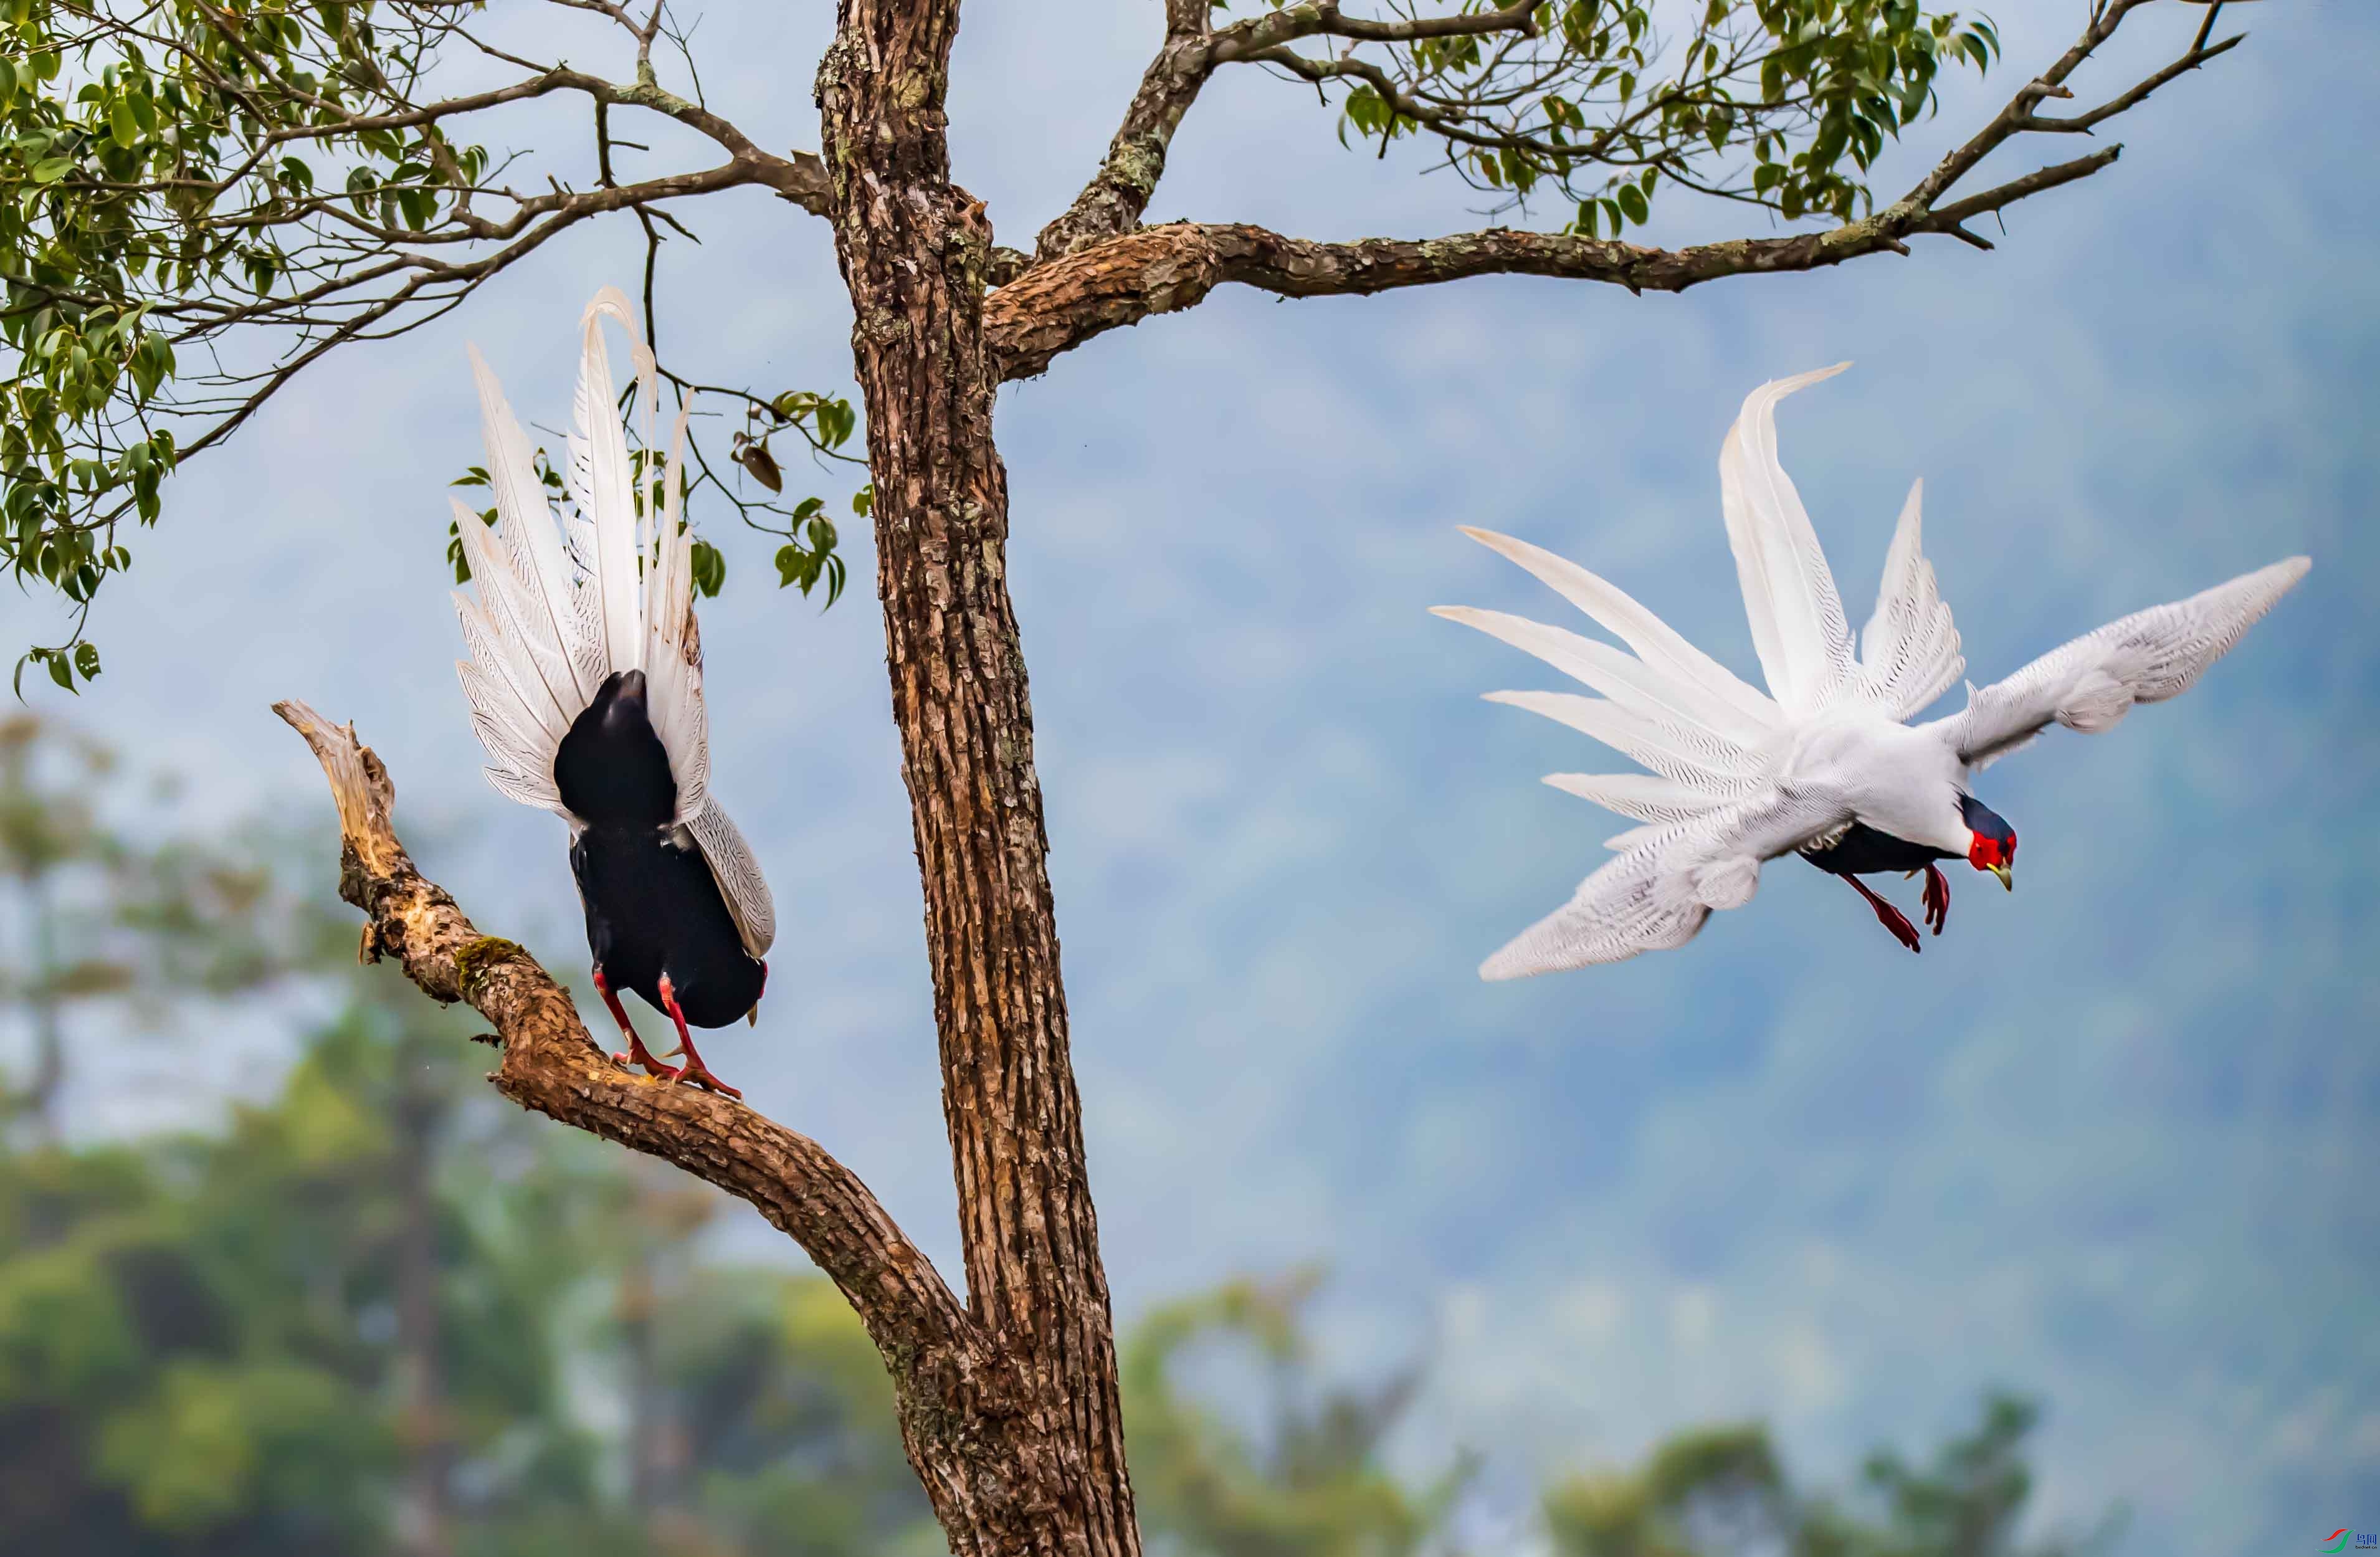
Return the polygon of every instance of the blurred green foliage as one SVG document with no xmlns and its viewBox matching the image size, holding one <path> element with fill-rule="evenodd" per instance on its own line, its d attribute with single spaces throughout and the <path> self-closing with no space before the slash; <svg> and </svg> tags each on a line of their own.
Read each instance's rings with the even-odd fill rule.
<svg viewBox="0 0 2380 1557">
<path fill-rule="evenodd" d="M 0 1551 L 120 1557 L 929 1557 L 943 1546 L 901 1449 L 884 1367 L 841 1296 L 819 1276 L 723 1258 L 709 1235 L 727 1201 L 686 1175 L 520 1113 L 484 1086 L 471 1024 L 424 1001 L 390 967 L 357 967 L 348 917 L 290 901 L 265 845 L 135 844 L 107 824 L 129 774 L 65 731 L 23 722 L 0 726 L 0 876 L 21 930 L 34 882 L 74 910 L 40 936 L 0 940 L 0 979 L 24 1032 L 75 1007 L 149 989 L 152 1021 L 206 1041 L 196 996 L 264 987 L 317 1013 L 272 1095 L 232 1106 L 212 1128 L 87 1142 L 54 1127 L 0 1137 Z M 1315 1272 L 1238 1283 L 1153 1308 L 1123 1336 L 1121 1382 L 1143 1528 L 1158 1557 L 1409 1557 L 1455 1551 L 1470 1460 L 1411 1476 L 1389 1451 L 1424 1381 L 1418 1362 L 1364 1386 L 1332 1379 L 1318 1358 Z M 1797 1494 L 1761 1428 L 1719 1428 L 1674 1437 L 1633 1470 L 1570 1478 L 1546 1494 L 1545 1525 L 1560 1557 L 1717 1557 L 1753 1549 L 1806 1557 L 2074 1557 L 2085 1544 L 2019 1544 L 2030 1410 L 2004 1400 L 1923 1467 L 1880 1454 L 1847 1498 Z M 67 978 L 63 944 L 111 959 L 106 979 Z M 78 1051 L 61 1024 L 32 1068 L 63 1067 Z M 240 890 L 186 891 L 210 871 L 230 872 Z"/>
<path fill-rule="evenodd" d="M 2024 1442 L 2038 1419 L 2035 1406 L 2010 1395 L 1987 1397 L 1976 1427 L 1945 1443 L 1923 1467 L 1886 1450 L 1869 1458 L 1858 1486 L 1848 1494 L 1796 1491 L 1764 1426 L 1742 1424 L 1686 1431 L 1658 1446 L 1635 1471 L 1578 1475 L 1556 1483 L 1544 1499 L 1547 1524 L 1560 1557 L 1714 1557 L 1742 1551 L 1775 1553 L 1779 1557 L 2093 1557 L 2112 1548 L 2121 1519 L 2112 1514 L 2086 1534 L 2025 1538 L 2019 1527 L 2033 1488 Z"/>
<path fill-rule="evenodd" d="M 1400 1557 L 1441 1546 L 1450 1514 L 1471 1472 L 1467 1460 L 1418 1485 L 1401 1478 L 1382 1457 L 1383 1443 L 1402 1420 L 1422 1378 L 1418 1368 L 1406 1368 L 1369 1390 L 1331 1384 L 1318 1377 L 1308 1308 L 1319 1278 L 1305 1271 L 1279 1283 L 1242 1280 L 1154 1309 L 1124 1338 L 1120 1368 L 1136 1500 L 1144 1528 L 1168 1551 L 1213 1557 Z M 1225 1364 L 1254 1361 L 1262 1410 L 1238 1409 L 1184 1381 L 1202 1363 Z"/>
</svg>

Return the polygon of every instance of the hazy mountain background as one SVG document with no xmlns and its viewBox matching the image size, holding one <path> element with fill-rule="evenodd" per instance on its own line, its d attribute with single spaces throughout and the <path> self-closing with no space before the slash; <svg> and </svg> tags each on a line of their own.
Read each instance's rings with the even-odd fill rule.
<svg viewBox="0 0 2380 1557">
<path fill-rule="evenodd" d="M 1016 596 L 1030 663 L 1080 1076 L 1111 1273 L 1123 1312 L 1232 1272 L 1328 1259 L 1332 1346 L 1351 1363 L 1438 1358 L 1415 1456 L 1468 1443 L 1491 1456 L 1481 1518 L 1521 1517 L 1538 1472 L 1630 1453 L 1678 1424 L 1757 1414 L 1821 1472 L 1885 1438 L 1938 1437 L 1995 1381 L 2044 1394 L 2050 1514 L 2133 1506 L 2127 1553 L 2287 1551 L 2342 1524 L 2380 1524 L 2380 931 L 2375 520 L 2380 14 L 2345 0 L 2229 6 L 2250 44 L 2121 121 L 2126 157 L 2093 182 L 2018 207 L 1994 255 L 1942 241 L 1820 275 L 1718 284 L 1680 298 L 1514 278 L 1358 300 L 1286 303 L 1242 290 L 1096 343 L 1002 396 Z M 1453 600 L 1557 616 L 1556 600 L 1451 529 L 1479 521 L 1580 556 L 1742 672 L 1754 666 L 1718 515 L 1715 451 L 1738 401 L 1760 379 L 1847 358 L 1858 366 L 1784 410 L 1782 449 L 1861 618 L 1906 483 L 1927 480 L 1928 545 L 1982 680 L 2098 622 L 2302 550 L 2313 575 L 2198 691 L 2095 741 L 2058 733 L 1982 785 L 2024 838 L 2013 898 L 1958 876 L 1949 935 L 1908 957 L 1842 886 L 1791 865 L 1682 953 L 1513 987 L 1479 984 L 1477 958 L 1567 894 L 1619 823 L 1534 780 L 1612 760 L 1583 740 L 1474 697 L 1552 674 L 1423 612 Z M 460 345 L 477 339 L 528 416 L 565 415 L 577 310 L 594 285 L 633 275 L 631 228 L 557 243 L 444 324 L 313 370 L 226 450 L 193 463 L 95 623 L 108 673 L 72 713 L 148 765 L 182 771 L 200 815 L 328 811 L 316 772 L 265 705 L 294 694 L 358 726 L 390 763 L 425 866 L 480 918 L 572 967 L 583 958 L 559 829 L 486 788 L 452 675 L 443 484 L 479 455 Z M 705 615 L 719 785 L 772 874 L 783 928 L 766 1022 L 710 1056 L 755 1102 L 843 1153 L 942 1263 L 956 1270 L 915 878 L 862 526 L 846 601 L 826 614 L 787 594 L 712 505 L 731 583 Z M 1071 198 L 1147 59 L 1156 6 L 974 6 L 953 67 L 956 172 L 1014 245 Z M 1308 91 L 1245 73 L 1219 81 L 1189 122 L 1151 216 L 1251 220 L 1317 237 L 1427 233 L 1476 224 L 1456 185 L 1341 149 Z M 849 321 L 823 224 L 753 192 L 687 210 L 705 244 L 665 250 L 664 343 L 710 380 L 824 388 L 845 381 Z M 200 1047 L 95 1053 L 72 1102 L 79 1132 L 115 1131 L 271 1091 L 279 1028 L 258 1020 Z M 696 35 L 710 98 L 771 145 L 816 145 L 809 78 L 828 8 L 714 8 Z M 2018 0 L 1996 10 L 2009 50 L 1993 102 L 2065 43 L 2082 0 Z M 2180 48 L 2204 12 L 2169 4 L 2087 81 L 2119 87 Z M 1963 82 L 1893 185 L 1988 109 Z M 1678 210 L 1658 240 L 1732 232 L 1739 216 Z M 51 623 L 20 600 L 0 620 L 21 641 Z M 591 30 L 575 57 L 614 65 Z"/>
</svg>

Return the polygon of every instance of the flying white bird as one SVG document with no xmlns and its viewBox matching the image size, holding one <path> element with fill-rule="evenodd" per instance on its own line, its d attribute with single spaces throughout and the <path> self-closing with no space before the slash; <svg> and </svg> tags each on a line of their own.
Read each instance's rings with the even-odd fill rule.
<svg viewBox="0 0 2380 1557">
<path fill-rule="evenodd" d="M 1762 385 L 1748 397 L 1723 444 L 1719 464 L 1725 521 L 1767 695 L 1749 687 L 1605 579 L 1532 544 L 1467 526 L 1463 532 L 1529 570 L 1634 651 L 1497 612 L 1441 606 L 1434 614 L 1480 629 L 1548 663 L 1604 696 L 1500 691 L 1487 697 L 1552 718 L 1628 756 L 1651 773 L 1548 775 L 1545 782 L 1641 823 L 1608 841 L 1618 856 L 1585 880 L 1571 901 L 1524 931 L 1481 965 L 1481 977 L 1496 980 L 1615 961 L 1685 943 L 1715 910 L 1740 906 L 1753 897 L 1762 863 L 1792 852 L 1852 883 L 1910 951 L 1922 943 L 1911 921 L 1858 879 L 1864 872 L 1925 871 L 1925 917 L 1937 935 L 1948 918 L 1949 883 L 1934 862 L 1962 858 L 2011 889 L 2015 832 L 1971 794 L 1973 774 L 2057 724 L 2088 734 L 2111 728 L 2131 707 L 2183 693 L 2309 570 L 2308 558 L 2291 557 L 2182 601 L 2142 611 L 2074 640 L 1970 697 L 1963 712 L 1913 728 L 1906 723 L 1963 675 L 1960 639 L 1920 546 L 1920 483 L 1910 491 L 1887 560 L 1877 603 L 1855 647 L 1830 570 L 1796 491 L 1777 459 L 1773 409 L 1783 396 L 1841 371 L 1848 363 Z"/>
<path fill-rule="evenodd" d="M 494 786 L 508 797 L 565 818 L 594 964 L 594 982 L 630 1046 L 616 1061 L 738 1096 L 708 1071 L 687 1032 L 757 1017 L 773 932 L 772 901 L 749 847 L 710 792 L 698 630 L 692 610 L 692 539 L 682 519 L 686 410 L 677 417 L 665 468 L 650 462 L 658 398 L 655 364 L 624 294 L 605 286 L 582 315 L 583 348 L 566 480 L 570 501 L 557 516 L 497 380 L 472 348 L 489 475 L 500 521 L 492 530 L 458 501 L 454 518 L 479 599 L 455 594 L 469 659 L 457 666 Z M 627 330 L 638 381 L 647 464 L 632 459 L 615 398 L 601 328 L 607 317 Z M 618 991 L 633 991 L 674 1022 L 684 1062 L 672 1068 L 647 1052 L 620 1002 Z"/>
</svg>

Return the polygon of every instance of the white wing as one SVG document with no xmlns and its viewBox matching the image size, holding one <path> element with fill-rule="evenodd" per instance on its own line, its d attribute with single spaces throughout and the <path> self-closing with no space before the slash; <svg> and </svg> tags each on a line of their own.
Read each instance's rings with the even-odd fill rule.
<svg viewBox="0 0 2380 1557">
<path fill-rule="evenodd" d="M 1790 715 L 1805 716 L 1826 707 L 1854 684 L 1854 656 L 1848 624 L 1830 570 L 1796 490 L 1777 458 L 1774 407 L 1783 396 L 1843 371 L 1845 363 L 1765 384 L 1748 396 L 1723 444 L 1719 464 L 1725 520 L 1755 643 L 1770 693 Z"/>
<path fill-rule="evenodd" d="M 1965 762 L 1978 769 L 2029 743 L 2052 722 L 2086 734 L 2111 728 L 2136 703 L 2155 702 L 2185 692 L 2307 573 L 2311 560 L 2301 556 L 2286 559 L 2177 602 L 2154 607 L 2112 623 L 2042 656 L 2005 680 L 1972 693 L 1963 712 L 1924 726 L 1948 741 Z"/>
<path fill-rule="evenodd" d="M 764 956 L 774 941 L 773 904 L 756 859 L 744 837 L 714 800 L 685 823 L 709 866 L 737 926 L 745 948 L 755 959 Z"/>
<path fill-rule="evenodd" d="M 1965 670 L 1960 638 L 1948 605 L 1940 600 L 1933 567 L 1922 552 L 1921 517 L 1923 481 L 1914 482 L 1906 500 L 1888 556 L 1875 612 L 1862 632 L 1860 660 L 1861 694 L 1896 721 L 1905 721 L 1929 705 L 1959 679 Z"/>
<path fill-rule="evenodd" d="M 1798 786 L 1790 792 L 1771 785 L 1747 798 L 1682 821 L 1636 831 L 1620 854 L 1586 878 L 1570 902 L 1526 930 L 1480 966 L 1482 979 L 1500 980 L 1623 960 L 1643 953 L 1680 946 L 1695 935 L 1713 910 L 1741 906 L 1754 896 L 1761 864 L 1840 827 L 1853 815 L 1841 791 Z"/>
</svg>

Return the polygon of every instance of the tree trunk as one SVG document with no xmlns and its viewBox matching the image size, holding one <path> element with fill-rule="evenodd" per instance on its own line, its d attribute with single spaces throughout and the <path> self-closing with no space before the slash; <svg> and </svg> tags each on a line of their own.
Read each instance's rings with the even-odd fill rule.
<svg viewBox="0 0 2380 1557">
<path fill-rule="evenodd" d="M 855 308 L 854 357 L 865 404 L 892 698 L 912 809 L 971 1314 L 991 1346 L 1022 1373 L 1017 1413 L 927 1433 L 905 1420 L 905 1435 L 955 1553 L 1059 1552 L 1136 1557 L 1138 1539 L 1124 1462 L 1111 1314 L 1084 1162 L 1023 656 L 1004 571 L 1008 493 L 991 428 L 998 367 L 987 351 L 981 310 L 991 237 L 980 203 L 950 182 L 943 103 L 957 0 L 842 0 L 837 38 L 820 68 L 819 88 L 839 261 Z"/>
</svg>

